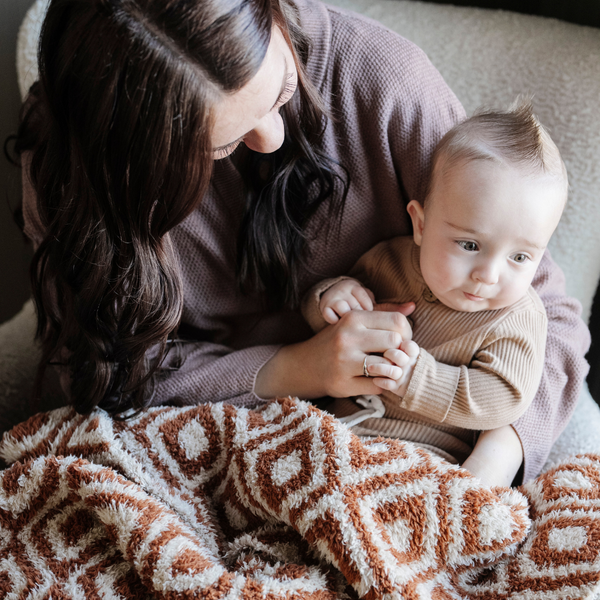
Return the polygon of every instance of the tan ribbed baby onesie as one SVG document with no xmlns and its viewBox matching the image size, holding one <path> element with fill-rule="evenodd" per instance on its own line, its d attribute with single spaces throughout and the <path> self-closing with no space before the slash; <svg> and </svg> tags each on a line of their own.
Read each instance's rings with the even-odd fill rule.
<svg viewBox="0 0 600 600">
<path fill-rule="evenodd" d="M 380 435 L 409 440 L 429 447 L 433 446 L 461 461 L 470 453 L 475 440 L 474 433 L 512 423 L 524 412 L 534 397 L 541 377 L 545 348 L 547 320 L 542 302 L 531 286 L 523 298 L 508 308 L 476 312 L 460 312 L 447 307 L 434 297 L 422 278 L 419 265 L 419 247 L 414 244 L 412 237 L 403 236 L 380 243 L 361 257 L 349 274 L 374 293 L 377 302 L 416 302 L 416 309 L 410 317 L 413 325 L 413 339 L 421 348 L 407 392 L 403 398 L 390 392 L 380 394 L 387 410 L 383 418 L 366 420 L 352 429 L 359 435 Z M 303 315 L 316 332 L 326 325 L 319 309 L 320 295 L 341 278 L 325 280 L 311 289 L 303 303 Z M 346 400 L 336 400 L 328 409 L 338 416 L 345 416 L 360 408 Z"/>
</svg>

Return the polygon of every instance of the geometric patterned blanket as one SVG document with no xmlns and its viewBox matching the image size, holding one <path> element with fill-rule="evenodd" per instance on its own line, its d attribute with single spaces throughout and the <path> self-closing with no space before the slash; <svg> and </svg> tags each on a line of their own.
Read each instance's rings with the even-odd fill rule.
<svg viewBox="0 0 600 600">
<path fill-rule="evenodd" d="M 580 456 L 562 464 L 519 490 L 485 487 L 469 473 L 409 443 L 384 439 L 362 442 L 337 420 L 307 403 L 289 398 L 274 401 L 255 411 L 223 404 L 152 409 L 129 421 L 114 421 L 99 409 L 84 417 L 67 408 L 37 415 L 4 435 L 0 455 L 11 466 L 0 473 L 0 599 L 181 599 L 342 600 L 346 598 L 432 600 L 486 599 L 493 600 L 541 600 L 589 598 L 600 584 L 600 456 Z"/>
</svg>

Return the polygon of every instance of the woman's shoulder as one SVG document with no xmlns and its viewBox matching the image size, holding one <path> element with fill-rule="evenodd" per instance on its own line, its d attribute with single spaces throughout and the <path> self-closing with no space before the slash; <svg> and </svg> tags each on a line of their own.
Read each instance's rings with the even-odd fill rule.
<svg viewBox="0 0 600 600">
<path fill-rule="evenodd" d="M 331 60 L 336 61 L 343 61 L 346 67 L 351 67 L 364 75 L 368 81 L 374 72 L 382 73 L 399 82 L 420 79 L 429 70 L 436 71 L 425 52 L 414 43 L 376 21 L 365 16 L 346 10 L 328 5 L 327 9 L 331 20 Z"/>
<path fill-rule="evenodd" d="M 321 58 L 326 55 L 330 68 L 343 64 L 345 72 L 349 68 L 363 75 L 389 69 L 389 75 L 412 78 L 422 72 L 423 68 L 433 68 L 427 56 L 417 45 L 376 21 L 365 16 L 342 8 L 321 3 L 317 0 L 295 0 L 300 14 L 302 27 L 311 39 L 317 55 Z"/>
<path fill-rule="evenodd" d="M 403 115 L 402 121 L 412 123 L 415 116 L 415 107 L 420 107 L 421 112 L 436 115 L 441 112 L 448 120 L 449 125 L 444 131 L 463 115 L 462 107 L 424 51 L 412 42 L 374 20 L 347 10 L 309 0 L 301 0 L 305 8 L 300 15 L 311 15 L 306 19 L 309 37 L 313 40 L 316 51 L 309 67 L 310 76 L 318 87 L 331 102 L 333 111 L 340 110 L 345 114 L 350 104 L 372 116 L 375 110 L 384 123 L 394 112 Z"/>
<path fill-rule="evenodd" d="M 378 54 L 388 49 L 392 49 L 397 52 L 396 59 L 415 60 L 428 60 L 424 51 L 419 48 L 416 44 L 373 19 L 346 9 L 330 5 L 325 5 L 331 21 L 332 35 L 332 41 L 345 47 L 349 45 L 348 50 L 355 48 L 360 52 L 369 51 Z"/>
</svg>

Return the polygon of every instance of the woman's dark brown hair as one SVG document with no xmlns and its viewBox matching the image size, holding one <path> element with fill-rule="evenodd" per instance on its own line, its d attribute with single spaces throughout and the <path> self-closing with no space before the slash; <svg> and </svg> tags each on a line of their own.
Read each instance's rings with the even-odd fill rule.
<svg viewBox="0 0 600 600">
<path fill-rule="evenodd" d="M 274 21 L 278 24 L 299 59 L 299 89 L 283 113 L 288 134 L 281 150 L 269 157 L 271 177 L 266 182 L 254 176 L 260 156 L 250 153 L 243 170 L 247 186 L 247 212 L 238 238 L 238 268 L 240 289 L 269 293 L 276 306 L 298 302 L 297 272 L 307 245 L 303 227 L 341 180 L 342 192 L 332 204 L 334 213 L 341 214 L 346 185 L 331 161 L 316 150 L 326 120 L 317 95 L 301 71 L 309 48 L 296 24 L 293 5 L 277 0 L 52 0 L 43 26 L 39 51 L 40 76 L 20 131 L 21 149 L 32 149 L 30 176 L 37 195 L 38 212 L 47 232 L 32 262 L 32 282 L 43 354 L 38 375 L 38 387 L 49 362 L 66 364 L 72 404 L 83 414 L 99 405 L 115 414 L 142 409 L 152 402 L 152 381 L 177 330 L 184 302 L 177 259 L 168 232 L 194 210 L 207 188 L 212 173 L 211 107 L 220 95 L 240 89 L 255 75 L 266 54 Z"/>
</svg>

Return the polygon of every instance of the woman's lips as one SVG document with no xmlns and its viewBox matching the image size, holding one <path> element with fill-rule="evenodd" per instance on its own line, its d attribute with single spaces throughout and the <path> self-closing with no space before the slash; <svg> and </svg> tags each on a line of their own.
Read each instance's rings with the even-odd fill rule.
<svg viewBox="0 0 600 600">
<path fill-rule="evenodd" d="M 478 296 L 465 292 L 463 292 L 466 298 L 469 300 L 477 302 L 479 301 L 483 301 L 485 299 L 482 297 Z"/>
</svg>

